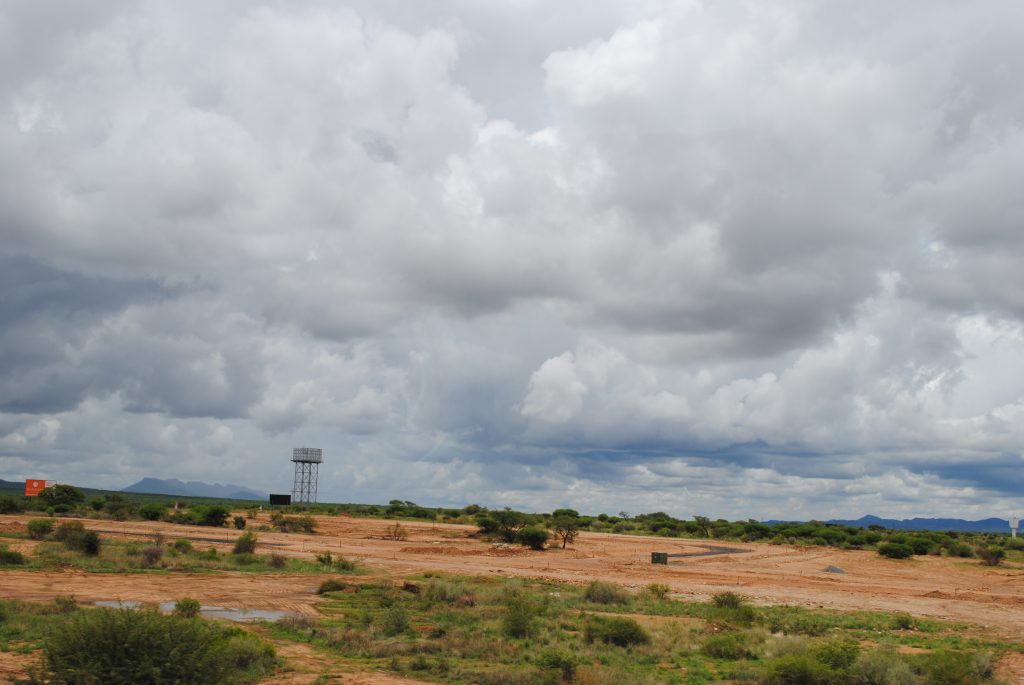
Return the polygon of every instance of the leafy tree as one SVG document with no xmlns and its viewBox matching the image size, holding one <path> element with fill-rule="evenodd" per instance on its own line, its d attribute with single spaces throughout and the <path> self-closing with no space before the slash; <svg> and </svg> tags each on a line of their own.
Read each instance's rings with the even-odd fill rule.
<svg viewBox="0 0 1024 685">
<path fill-rule="evenodd" d="M 496 532 L 501 538 L 507 542 L 515 542 L 520 531 L 527 526 L 529 522 L 528 518 L 525 514 L 509 509 L 492 512 L 490 516 L 496 523 Z"/>
<path fill-rule="evenodd" d="M 38 494 L 39 500 L 48 506 L 55 507 L 59 505 L 64 505 L 71 506 L 83 502 L 85 498 L 82 492 L 70 485 L 64 484 L 58 484 L 42 490 Z"/>
<path fill-rule="evenodd" d="M 552 522 L 552 529 L 557 537 L 562 540 L 561 548 L 564 549 L 568 544 L 572 544 L 575 540 L 580 530 L 580 523 L 578 518 L 574 516 L 564 515 L 559 515 L 554 518 Z"/>
<path fill-rule="evenodd" d="M 155 503 L 149 503 L 139 507 L 139 514 L 144 520 L 154 521 L 158 520 L 166 513 L 167 506 Z"/>
<path fill-rule="evenodd" d="M 223 527 L 231 513 L 225 507 L 217 505 L 196 508 L 193 512 L 195 518 L 194 520 L 197 525 L 216 527 Z"/>
</svg>

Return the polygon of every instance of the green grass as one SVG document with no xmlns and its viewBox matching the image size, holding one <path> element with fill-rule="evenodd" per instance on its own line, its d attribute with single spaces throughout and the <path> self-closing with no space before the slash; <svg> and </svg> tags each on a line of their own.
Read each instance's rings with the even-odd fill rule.
<svg viewBox="0 0 1024 685">
<path fill-rule="evenodd" d="M 901 643 L 932 651 L 952 670 L 967 671 L 1009 649 L 1023 650 L 1024 644 L 1007 642 L 959 624 L 914 618 L 909 625 L 884 612 L 817 611 L 791 607 L 750 607 L 742 598 L 730 597 L 716 603 L 679 602 L 646 592 L 630 596 L 628 604 L 594 603 L 586 589 L 545 581 L 431 577 L 427 582 L 386 582 L 350 586 L 346 592 L 329 594 L 318 606 L 325 619 L 284 621 L 271 628 L 278 637 L 307 642 L 366 670 L 384 669 L 429 681 L 452 683 L 559 683 L 571 672 L 573 683 L 706 683 L 727 680 L 756 683 L 785 682 L 804 673 L 839 685 L 856 682 L 857 669 L 910 669 L 922 684 L 942 681 L 943 674 L 928 672 L 927 659 L 895 653 Z M 981 676 L 959 682 L 988 682 Z M 867 657 L 877 650 L 887 650 L 880 657 Z"/>
</svg>

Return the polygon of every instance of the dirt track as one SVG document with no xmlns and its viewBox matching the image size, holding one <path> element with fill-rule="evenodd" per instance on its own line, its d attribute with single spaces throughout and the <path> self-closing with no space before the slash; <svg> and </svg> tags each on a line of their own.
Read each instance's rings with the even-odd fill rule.
<svg viewBox="0 0 1024 685">
<path fill-rule="evenodd" d="M 654 582 L 668 585 L 676 597 L 703 599 L 718 591 L 733 590 L 760 604 L 788 604 L 849 610 L 880 610 L 956 620 L 984 626 L 1015 640 L 1024 632 L 1024 569 L 1017 567 L 985 568 L 976 561 L 933 556 L 900 561 L 885 559 L 872 552 L 765 545 L 734 545 L 749 551 L 741 554 L 675 559 L 668 567 L 650 564 L 651 551 L 674 553 L 701 551 L 697 542 L 661 538 L 582 533 L 572 549 L 535 552 L 516 547 L 501 547 L 467 537 L 474 529 L 466 526 L 403 522 L 409 537 L 404 542 L 383 539 L 392 522 L 341 517 L 318 517 L 318 535 L 259 532 L 260 541 L 285 555 L 310 557 L 323 549 L 360 561 L 375 575 L 400 576 L 429 570 L 454 574 L 535 577 L 583 584 L 599 578 L 637 589 Z M 0 573 L 0 596 L 38 600 L 73 594 L 81 601 L 110 600 L 162 601 L 189 596 L 208 604 L 255 609 L 279 609 L 315 615 L 317 578 L 279 574 L 220 573 L 207 575 L 99 574 L 5 570 Z M 108 537 L 134 537 L 162 533 L 169 539 L 188 537 L 207 540 L 196 545 L 228 548 L 239 532 L 150 522 L 82 521 Z M 0 528 L 21 528 L 28 517 L 0 516 Z M 825 572 L 829 565 L 844 569 L 842 574 Z"/>
</svg>

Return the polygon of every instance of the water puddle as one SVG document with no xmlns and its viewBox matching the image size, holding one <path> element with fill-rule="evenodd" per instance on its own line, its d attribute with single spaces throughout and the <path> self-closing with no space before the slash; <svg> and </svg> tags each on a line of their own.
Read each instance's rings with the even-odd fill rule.
<svg viewBox="0 0 1024 685">
<path fill-rule="evenodd" d="M 229 608 L 217 606 L 201 605 L 200 614 L 205 618 L 213 618 L 224 619 L 236 622 L 247 622 L 264 621 L 273 622 L 288 617 L 296 616 L 296 614 L 287 611 L 238 608 Z M 139 609 L 143 603 L 133 600 L 103 600 L 94 602 L 95 606 L 111 608 Z M 159 602 L 159 612 L 167 614 L 173 612 L 176 603 L 172 601 Z"/>
</svg>

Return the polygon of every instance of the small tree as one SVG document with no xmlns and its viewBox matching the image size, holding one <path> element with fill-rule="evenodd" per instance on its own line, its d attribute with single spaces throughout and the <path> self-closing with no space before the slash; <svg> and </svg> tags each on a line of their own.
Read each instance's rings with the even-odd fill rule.
<svg viewBox="0 0 1024 685">
<path fill-rule="evenodd" d="M 977 555 L 982 561 L 983 564 L 989 566 L 999 566 L 1005 557 L 1005 550 L 995 547 L 979 547 L 976 551 Z"/>
<path fill-rule="evenodd" d="M 529 522 L 526 514 L 508 509 L 503 510 L 490 513 L 490 518 L 495 522 L 495 531 L 505 542 L 515 542 L 520 531 L 527 526 Z"/>
<path fill-rule="evenodd" d="M 224 507 L 217 505 L 198 508 L 194 511 L 195 516 L 195 523 L 199 525 L 217 527 L 223 527 L 231 513 Z"/>
<path fill-rule="evenodd" d="M 257 544 L 257 537 L 255 533 L 251 532 L 246 532 L 239 537 L 236 541 L 232 551 L 233 554 L 250 554 L 255 552 Z"/>
<path fill-rule="evenodd" d="M 27 527 L 27 532 L 30 539 L 39 540 L 44 538 L 51 533 L 54 527 L 54 521 L 51 519 L 35 519 L 28 522 Z"/>
<path fill-rule="evenodd" d="M 242 516 L 235 516 L 233 520 L 235 528 L 239 530 L 242 530 L 246 528 L 246 518 Z"/>
<path fill-rule="evenodd" d="M 580 530 L 579 518 L 567 515 L 557 515 L 552 522 L 552 528 L 556 536 L 562 541 L 561 548 L 565 549 L 568 544 L 573 544 Z"/>
</svg>

